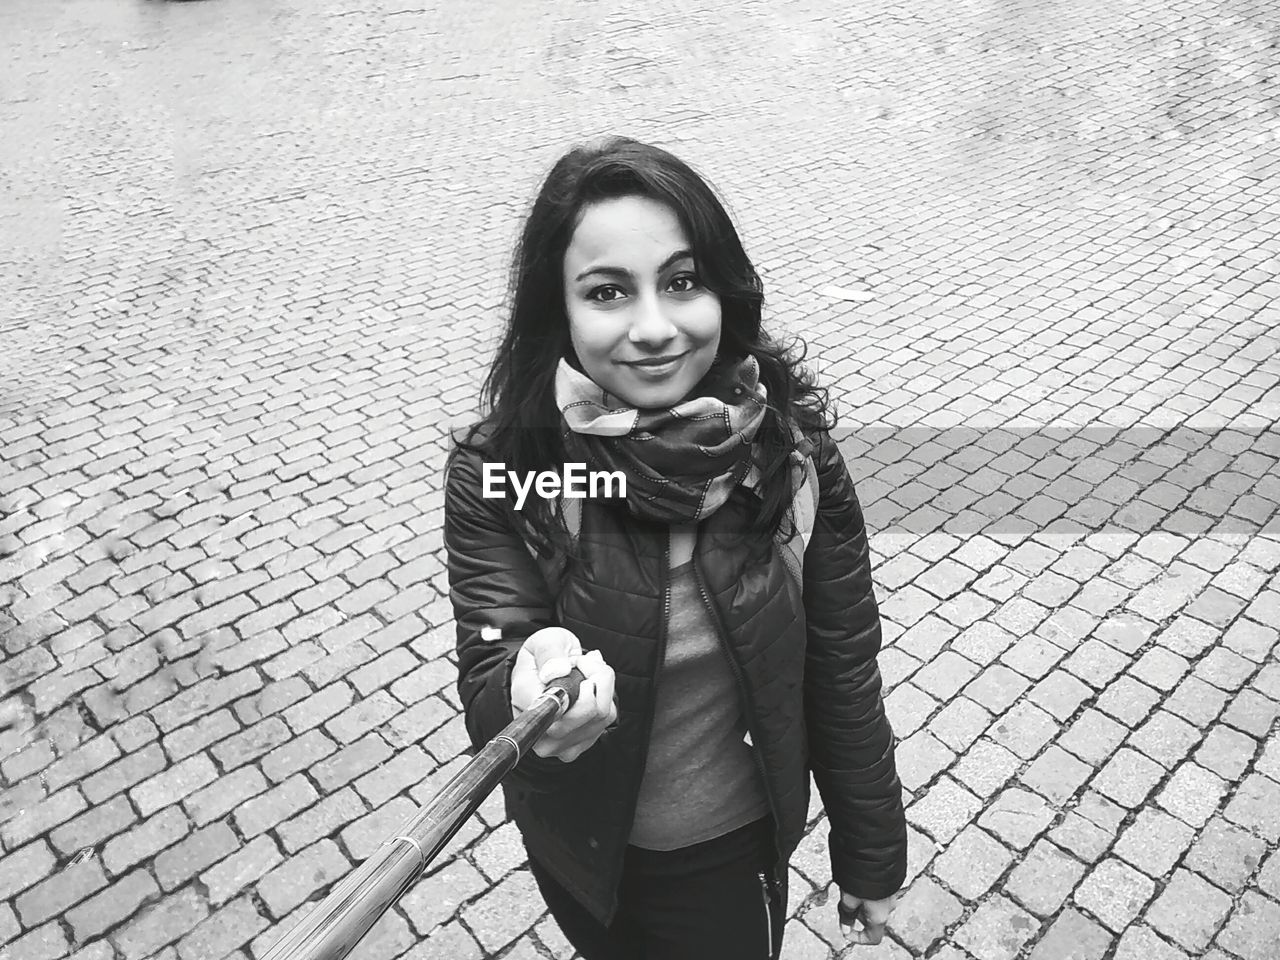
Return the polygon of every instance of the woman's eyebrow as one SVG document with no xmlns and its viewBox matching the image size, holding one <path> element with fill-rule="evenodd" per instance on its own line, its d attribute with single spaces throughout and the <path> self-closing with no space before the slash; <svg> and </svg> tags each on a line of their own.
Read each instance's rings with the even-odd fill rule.
<svg viewBox="0 0 1280 960">
<path fill-rule="evenodd" d="M 575 278 L 575 283 L 595 274 L 623 279 L 629 279 L 633 277 L 633 273 L 629 270 L 621 267 L 602 265 L 595 265 L 585 270 Z M 659 265 L 657 272 L 661 273 L 680 260 L 687 258 L 693 259 L 691 251 L 682 249 L 674 252 Z"/>
</svg>

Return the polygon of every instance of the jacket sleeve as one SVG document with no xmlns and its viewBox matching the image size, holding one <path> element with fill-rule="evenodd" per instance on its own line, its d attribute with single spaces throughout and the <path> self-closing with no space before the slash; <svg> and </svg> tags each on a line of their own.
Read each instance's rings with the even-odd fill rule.
<svg viewBox="0 0 1280 960">
<path fill-rule="evenodd" d="M 474 749 L 480 749 L 513 720 L 509 679 L 518 652 L 526 638 L 541 628 L 555 625 L 554 604 L 539 568 L 508 515 L 505 500 L 482 497 L 482 456 L 470 448 L 461 448 L 451 457 L 446 480 L 444 537 L 450 593 L 456 627 L 458 671 L 457 689 L 464 710 L 465 724 Z M 544 790 L 570 765 L 554 758 L 540 758 L 530 748 L 508 777 L 527 789 Z"/>
<path fill-rule="evenodd" d="M 884 899 L 902 887 L 906 872 L 906 830 L 901 785 L 896 772 L 893 734 L 882 703 L 882 684 L 876 659 L 882 640 L 878 609 L 873 590 L 868 541 L 862 513 L 845 461 L 834 441 L 825 431 L 819 435 L 814 453 L 819 485 L 818 507 L 804 565 L 804 602 L 808 628 L 805 669 L 805 709 L 812 771 L 830 823 L 829 841 L 833 878 L 844 892 L 866 899 Z"/>
</svg>

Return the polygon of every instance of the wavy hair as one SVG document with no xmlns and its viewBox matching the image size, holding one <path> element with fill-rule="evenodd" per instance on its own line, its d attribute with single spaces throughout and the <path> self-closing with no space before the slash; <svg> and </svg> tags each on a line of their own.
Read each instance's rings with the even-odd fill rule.
<svg viewBox="0 0 1280 960">
<path fill-rule="evenodd" d="M 726 362 L 752 355 L 759 362 L 761 379 L 768 392 L 768 409 L 757 435 L 761 509 L 748 533 L 767 541 L 784 521 L 792 495 L 790 471 L 785 468 L 793 445 L 789 423 L 807 432 L 835 427 L 835 418 L 826 389 L 818 386 L 803 364 L 804 344 L 776 342 L 762 330 L 763 285 L 723 204 L 711 186 L 690 166 L 662 148 L 617 136 L 570 150 L 554 164 L 534 199 L 515 249 L 509 280 L 507 324 L 483 387 L 484 419 L 458 440 L 459 447 L 469 447 L 521 474 L 563 468 L 562 424 L 553 398 L 556 369 L 561 356 L 578 363 L 570 338 L 563 283 L 563 258 L 584 209 L 595 202 L 634 195 L 663 203 L 675 212 L 689 241 L 701 283 L 719 297 L 722 317 L 720 356 Z M 537 500 L 515 516 L 538 548 L 567 546 L 556 503 Z"/>
</svg>

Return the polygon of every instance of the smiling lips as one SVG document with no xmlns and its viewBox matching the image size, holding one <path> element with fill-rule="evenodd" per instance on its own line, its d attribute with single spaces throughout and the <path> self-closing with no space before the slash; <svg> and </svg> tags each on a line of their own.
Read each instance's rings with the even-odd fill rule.
<svg viewBox="0 0 1280 960">
<path fill-rule="evenodd" d="M 671 366 L 678 360 L 685 356 L 685 353 L 652 358 L 647 358 L 635 361 L 624 361 L 625 365 L 651 371 L 656 370 L 660 370 Z"/>
</svg>

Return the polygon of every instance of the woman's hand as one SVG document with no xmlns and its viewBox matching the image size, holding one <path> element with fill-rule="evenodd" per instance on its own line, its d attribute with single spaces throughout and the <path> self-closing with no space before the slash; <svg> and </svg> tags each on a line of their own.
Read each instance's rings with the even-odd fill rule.
<svg viewBox="0 0 1280 960">
<path fill-rule="evenodd" d="M 888 920 L 896 905 L 898 898 L 897 894 L 883 900 L 867 900 L 853 896 L 842 891 L 839 906 L 840 924 L 847 941 L 854 944 L 877 945 L 882 941 Z"/>
<path fill-rule="evenodd" d="M 533 746 L 534 753 L 543 758 L 555 757 L 564 762 L 571 762 L 592 745 L 606 729 L 616 721 L 617 711 L 614 699 L 614 673 L 596 650 L 583 655 L 579 639 L 570 631 L 560 627 L 549 627 L 537 631 L 525 641 L 518 653 L 511 677 L 511 696 L 513 717 L 526 710 L 545 689 L 548 682 L 568 675 L 575 666 L 585 675 L 576 699 L 567 712 L 555 721 Z"/>
</svg>

